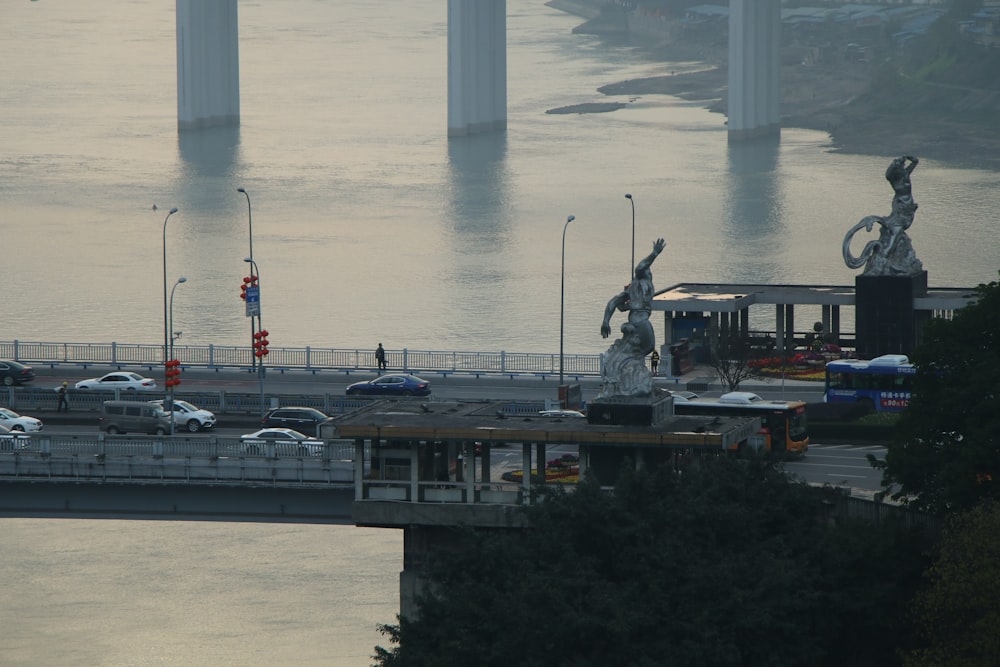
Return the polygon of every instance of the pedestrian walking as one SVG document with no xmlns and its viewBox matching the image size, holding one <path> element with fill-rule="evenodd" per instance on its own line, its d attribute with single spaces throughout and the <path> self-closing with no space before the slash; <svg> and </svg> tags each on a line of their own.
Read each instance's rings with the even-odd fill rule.
<svg viewBox="0 0 1000 667">
<path fill-rule="evenodd" d="M 377 347 L 375 351 L 375 358 L 377 365 L 378 370 L 381 371 L 386 370 L 386 354 L 381 342 L 379 342 Z"/>
<path fill-rule="evenodd" d="M 57 389 L 58 401 L 57 408 L 57 412 L 61 412 L 65 408 L 66 413 L 69 411 L 67 395 L 68 391 L 68 384 L 65 380 Z"/>
<path fill-rule="evenodd" d="M 650 361 L 651 371 L 654 376 L 658 374 L 658 367 L 660 359 L 659 353 L 655 349 L 651 355 Z"/>
</svg>

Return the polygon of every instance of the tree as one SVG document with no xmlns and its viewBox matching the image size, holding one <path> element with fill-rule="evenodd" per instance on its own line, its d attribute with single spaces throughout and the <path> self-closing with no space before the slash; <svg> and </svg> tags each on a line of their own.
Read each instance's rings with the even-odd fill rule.
<svg viewBox="0 0 1000 667">
<path fill-rule="evenodd" d="M 947 665 L 956 667 L 1000 664 L 1000 593 L 1000 503 L 987 502 L 971 510 L 955 517 L 950 521 L 940 545 L 940 554 L 927 574 L 928 584 L 915 601 L 915 615 L 924 641 L 921 647 L 909 653 L 906 665 L 913 667 Z"/>
<path fill-rule="evenodd" d="M 911 357 L 918 370 L 909 407 L 901 416 L 894 441 L 890 444 L 884 461 L 870 460 L 883 470 L 883 491 L 919 509 L 941 514 L 970 509 L 984 499 L 1000 497 L 1000 332 L 1000 285 L 996 281 L 977 287 L 977 301 L 956 312 L 953 320 L 935 319 L 928 323 L 922 343 Z"/>
<path fill-rule="evenodd" d="M 737 391 L 742 382 L 749 379 L 760 377 L 760 373 L 751 363 L 753 356 L 750 346 L 741 338 L 734 336 L 726 338 L 722 338 L 715 349 L 710 364 L 723 384 L 725 384 L 729 391 Z"/>
<path fill-rule="evenodd" d="M 572 493 L 546 492 L 543 501 L 528 508 L 532 529 L 500 533 L 467 533 L 469 549 L 445 554 L 431 566 L 429 593 L 419 600 L 419 617 L 381 628 L 397 646 L 375 649 L 381 667 L 436 665 L 632 665 L 890 665 L 899 642 L 902 613 L 923 564 L 910 543 L 896 540 L 897 531 L 860 524 L 830 527 L 817 490 L 789 481 L 777 466 L 763 460 L 738 461 L 721 457 L 683 471 L 624 472 L 612 495 L 587 480 Z"/>
</svg>

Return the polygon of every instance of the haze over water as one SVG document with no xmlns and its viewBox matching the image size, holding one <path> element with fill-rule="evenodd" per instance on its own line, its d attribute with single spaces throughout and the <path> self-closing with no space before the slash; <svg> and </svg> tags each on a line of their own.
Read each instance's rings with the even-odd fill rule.
<svg viewBox="0 0 1000 667">
<path fill-rule="evenodd" d="M 580 20 L 531 0 L 508 0 L 508 132 L 447 140 L 446 7 L 438 0 L 380 3 L 347 0 L 240 2 L 241 126 L 177 134 L 174 3 L 139 0 L 127 3 L 27 0 L 0 4 L 0 187 L 0 228 L 5 240 L 3 340 L 156 342 L 162 339 L 162 233 L 165 211 L 178 206 L 166 229 L 169 279 L 189 278 L 176 292 L 174 314 L 185 343 L 246 344 L 248 330 L 239 291 L 248 252 L 246 188 L 252 201 L 255 258 L 261 269 L 263 316 L 273 346 L 369 347 L 553 352 L 559 348 L 560 240 L 567 215 L 574 214 L 566 242 L 566 352 L 595 353 L 607 348 L 598 331 L 604 304 L 631 277 L 631 210 L 624 193 L 634 194 L 638 258 L 662 235 L 668 246 L 652 269 L 658 289 L 680 282 L 853 284 L 839 247 L 847 230 L 866 214 L 888 215 L 892 192 L 882 175 L 893 155 L 866 157 L 832 154 L 824 133 L 785 128 L 779 145 L 728 146 L 723 117 L 676 98 L 648 95 L 611 114 L 546 114 L 547 109 L 608 99 L 595 91 L 601 85 L 698 66 L 647 61 L 641 50 L 570 33 Z M 395 620 L 402 537 L 391 531 L 267 525 L 7 520 L 0 546 L 0 584 L 9 594 L 0 622 L 6 629 L 0 652 L 14 664 L 236 664 L 363 665 L 379 638 L 374 623 Z M 934 286 L 970 286 L 997 278 L 996 173 L 921 161 L 912 178 L 919 209 L 909 234 Z"/>
<path fill-rule="evenodd" d="M 4 4 L 0 16 L 12 30 L 1 43 L 0 212 L 7 245 L 16 244 L 16 270 L 7 270 L 4 339 L 151 342 L 162 339 L 163 219 L 170 206 L 181 209 L 167 224 L 168 281 L 189 278 L 176 292 L 174 314 L 185 343 L 246 344 L 248 328 L 239 291 L 249 247 L 247 201 L 235 188 L 245 187 L 251 196 L 255 254 L 262 276 L 262 309 L 273 347 L 300 345 L 432 349 L 551 351 L 558 349 L 561 230 L 568 214 L 574 214 L 566 242 L 566 351 L 593 353 L 607 348 L 597 331 L 604 304 L 631 276 L 631 212 L 625 193 L 635 196 L 637 258 L 661 235 L 669 244 L 653 269 L 657 288 L 690 281 L 851 284 L 854 276 L 841 259 L 840 244 L 848 228 L 867 214 L 888 214 L 891 192 L 882 175 L 892 156 L 864 157 L 830 154 L 824 133 L 785 129 L 780 147 L 727 146 L 724 117 L 670 96 L 643 96 L 615 113 L 554 115 L 545 111 L 576 103 L 607 100 L 595 90 L 606 83 L 684 69 L 696 64 L 648 62 L 633 46 L 603 46 L 597 38 L 570 34 L 580 20 L 531 0 L 508 1 L 508 132 L 449 141 L 446 135 L 446 10 L 439 1 L 240 3 L 241 127 L 177 134 L 174 4 L 158 2 L 88 3 L 47 0 Z M 912 177 L 919 210 L 910 234 L 935 286 L 967 286 L 995 278 L 999 243 L 986 222 L 993 216 L 995 173 L 944 168 L 924 159 Z"/>
</svg>

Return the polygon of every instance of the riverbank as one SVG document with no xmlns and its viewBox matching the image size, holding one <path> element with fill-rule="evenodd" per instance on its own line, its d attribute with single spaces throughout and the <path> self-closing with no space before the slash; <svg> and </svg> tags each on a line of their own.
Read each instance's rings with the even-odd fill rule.
<svg viewBox="0 0 1000 667">
<path fill-rule="evenodd" d="M 1000 125 L 989 121 L 993 111 L 949 112 L 945 107 L 947 94 L 939 90 L 935 104 L 899 103 L 873 90 L 874 78 L 869 66 L 861 63 L 842 66 L 816 65 L 785 66 L 782 70 L 782 127 L 821 130 L 830 134 L 832 150 L 852 154 L 886 156 L 910 154 L 960 167 L 1000 169 Z M 727 72 L 725 64 L 713 63 L 711 67 L 703 70 L 613 83 L 598 89 L 601 93 L 611 96 L 635 96 L 663 94 L 703 103 L 706 109 L 721 115 L 726 114 Z M 666 61 L 669 51 L 662 47 L 657 50 Z"/>
<path fill-rule="evenodd" d="M 781 67 L 782 127 L 817 130 L 829 133 L 832 151 L 861 155 L 890 156 L 910 154 L 954 166 L 1000 170 L 1000 125 L 994 121 L 1000 108 L 1000 91 L 917 82 L 900 77 L 888 82 L 877 78 L 886 74 L 878 65 L 859 62 L 808 64 L 798 62 Z M 727 50 L 726 44 L 704 45 L 675 40 L 666 41 L 634 36 L 635 42 L 646 49 L 652 58 L 664 62 L 703 62 L 705 68 L 612 83 L 598 89 L 603 94 L 620 98 L 650 95 L 669 95 L 696 102 L 725 119 L 728 87 Z M 590 113 L 615 111 L 628 107 L 627 101 L 562 107 L 550 113 Z M 592 8 L 591 4 L 556 0 L 550 6 L 587 18 L 582 9 Z"/>
</svg>

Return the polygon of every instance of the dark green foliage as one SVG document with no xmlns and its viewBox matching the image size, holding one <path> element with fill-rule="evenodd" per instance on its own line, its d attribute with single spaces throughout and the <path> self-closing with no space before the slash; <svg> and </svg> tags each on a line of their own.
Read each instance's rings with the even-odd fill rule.
<svg viewBox="0 0 1000 667">
<path fill-rule="evenodd" d="M 571 493 L 552 493 L 528 510 L 534 528 L 517 532 L 469 534 L 469 550 L 443 555 L 430 574 L 437 594 L 421 600 L 419 619 L 384 629 L 402 644 L 378 655 L 381 666 L 468 665 L 488 666 L 725 665 L 888 665 L 901 641 L 898 621 L 921 568 L 912 545 L 894 531 L 861 524 L 830 526 L 821 498 L 812 488 L 789 482 L 777 467 L 765 461 L 736 461 L 724 458 L 705 462 L 682 473 L 625 473 L 612 495 L 587 482 Z"/>
<path fill-rule="evenodd" d="M 914 613 L 921 631 L 921 646 L 908 655 L 907 664 L 916 667 L 947 665 L 951 667 L 971 667 L 1000 665 L 1000 531 L 1000 504 L 989 502 L 953 518 L 943 537 L 939 556 L 928 572 L 927 586 L 918 597 Z"/>
<path fill-rule="evenodd" d="M 922 345 L 911 357 L 919 369 L 910 406 L 900 418 L 895 442 L 890 445 L 884 464 L 883 485 L 901 499 L 908 500 L 914 507 L 939 514 L 950 513 L 973 507 L 986 498 L 998 498 L 1000 479 L 1000 284 L 993 282 L 979 287 L 977 302 L 958 311 L 952 320 L 933 319 L 928 325 Z"/>
</svg>

